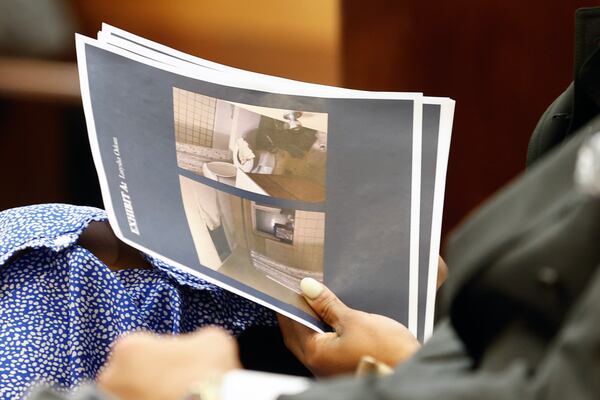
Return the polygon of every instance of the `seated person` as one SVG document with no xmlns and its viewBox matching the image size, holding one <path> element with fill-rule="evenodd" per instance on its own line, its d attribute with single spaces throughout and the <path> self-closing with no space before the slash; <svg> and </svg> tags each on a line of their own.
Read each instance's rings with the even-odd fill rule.
<svg viewBox="0 0 600 400">
<path fill-rule="evenodd" d="M 101 387 L 122 399 L 214 399 L 234 393 L 233 398 L 271 399 L 287 392 L 289 399 L 418 399 L 598 399 L 600 382 L 597 378 L 600 343 L 600 247 L 600 132 L 590 139 L 588 134 L 600 131 L 600 117 L 588 122 L 600 112 L 599 79 L 600 57 L 595 34 L 582 34 L 584 50 L 592 53 L 590 57 L 578 57 L 576 81 L 548 110 L 537 128 L 554 134 L 533 136 L 528 162 L 555 147 L 559 149 L 477 213 L 462 229 L 450 247 L 449 262 L 455 270 L 445 289 L 445 317 L 437 326 L 433 336 L 422 349 L 405 327 L 393 320 L 347 308 L 332 292 L 315 281 L 304 281 L 302 288 L 307 301 L 336 331 L 319 335 L 293 322 L 279 318 L 287 346 L 317 375 L 329 376 L 352 371 L 366 354 L 396 368 L 392 375 L 381 379 L 369 376 L 358 379 L 345 378 L 313 383 L 300 378 L 267 377 L 241 372 L 235 342 L 223 329 L 207 328 L 176 338 L 137 332 L 115 343 L 114 353 L 98 378 Z M 75 354 L 72 373 L 77 373 L 84 361 L 96 360 L 93 353 L 80 352 L 90 341 L 83 339 L 111 337 L 104 330 L 96 331 L 81 322 L 107 311 L 88 291 L 95 289 L 81 284 L 102 277 L 86 271 L 85 267 L 70 268 L 68 262 L 89 262 L 89 252 L 76 245 L 62 256 L 58 277 L 28 291 L 26 275 L 41 268 L 34 278 L 44 281 L 46 268 L 62 245 L 73 246 L 74 240 L 66 230 L 63 239 L 37 238 L 30 246 L 48 246 L 44 249 L 21 254 L 8 264 L 20 266 L 10 271 L 11 281 L 2 282 L 10 290 L 21 290 L 16 296 L 2 296 L 8 306 L 22 309 L 15 321 L 28 324 L 23 337 L 17 325 L 13 331 L 14 343 L 0 360 L 22 357 L 30 364 L 17 363 L 0 371 L 0 377 L 17 380 L 20 373 L 32 375 L 40 365 L 53 365 L 55 350 L 62 356 Z M 53 324 L 61 316 L 52 309 L 54 297 L 61 301 L 70 290 L 75 300 L 62 324 Z M 38 302 L 48 315 L 29 317 L 21 315 L 31 299 L 54 289 L 55 294 Z M 48 323 L 52 328 L 44 333 L 62 338 L 57 348 L 45 349 L 35 334 L 42 328 L 34 322 Z M 583 10 L 579 19 L 600 31 L 600 9 Z M 118 321 L 129 322 L 134 307 L 124 307 L 114 314 Z M 157 266 L 152 272 L 180 281 L 167 266 Z M 23 248 L 16 239 L 14 250 L 0 253 L 0 264 Z M 138 295 L 125 306 L 143 306 L 147 297 Z M 167 311 L 167 320 L 179 329 L 181 322 Z M 39 359 L 26 353 L 30 347 L 43 351 Z M 98 322 L 111 325 L 115 319 L 109 313 Z M 91 334 L 78 337 L 76 327 L 86 327 Z M 576 131 L 583 132 L 564 145 L 559 143 Z M 208 302 L 220 311 L 212 295 L 216 292 L 208 291 Z M 62 336 L 65 328 L 73 330 L 75 340 Z M 76 303 L 79 298 L 85 298 L 98 308 Z M 12 328 L 10 317 L 1 316 L 3 325 Z M 99 297 L 113 285 L 100 284 Z M 119 292 L 110 301 L 120 304 Z"/>
<path fill-rule="evenodd" d="M 218 325 L 235 335 L 254 325 L 272 326 L 276 324 L 275 314 L 267 309 L 135 250 L 117 240 L 109 226 L 105 212 L 99 209 L 59 204 L 48 204 L 5 210 L 0 215 L 0 398 L 21 398 L 32 382 L 45 383 L 65 390 L 73 388 L 84 381 L 94 379 L 107 358 L 110 345 L 117 337 L 127 332 L 139 330 L 161 333 L 186 333 L 206 325 Z"/>
<path fill-rule="evenodd" d="M 97 380 L 101 388 L 121 399 L 172 400 L 181 399 L 328 400 L 399 399 L 422 400 L 457 399 L 597 399 L 600 391 L 597 373 L 600 362 L 600 246 L 600 120 L 598 116 L 589 126 L 483 207 L 456 233 L 449 248 L 448 259 L 453 272 L 446 285 L 445 305 L 450 315 L 437 325 L 432 337 L 422 348 L 404 326 L 387 318 L 350 309 L 321 283 L 304 279 L 301 285 L 306 302 L 336 331 L 322 334 L 280 317 L 280 324 L 287 345 L 318 377 L 344 374 L 354 370 L 363 356 L 368 355 L 395 368 L 391 375 L 381 378 L 372 375 L 310 382 L 305 379 L 241 371 L 235 343 L 225 331 L 208 327 L 192 334 L 169 338 L 141 333 L 125 337 L 115 344 L 113 355 Z"/>
<path fill-rule="evenodd" d="M 421 348 L 403 326 L 387 318 L 349 309 L 329 290 L 316 282 L 304 281 L 302 287 L 306 300 L 321 317 L 336 330 L 332 333 L 319 334 L 280 317 L 280 324 L 287 345 L 316 375 L 329 376 L 352 371 L 363 355 L 369 355 L 395 368 L 392 375 L 382 378 L 371 376 L 312 382 L 299 378 L 260 375 L 241 371 L 235 344 L 224 331 L 211 328 L 173 339 L 145 334 L 132 335 L 115 344 L 113 357 L 100 375 L 99 384 L 105 391 L 127 399 L 274 399 L 320 400 L 409 399 L 413 400 L 466 399 L 597 399 L 600 393 L 597 371 L 600 364 L 600 246 L 600 91 L 600 50 L 595 39 L 600 31 L 600 8 L 578 10 L 577 23 L 582 41 L 575 44 L 580 52 L 576 67 L 576 81 L 548 109 L 540 121 L 530 143 L 528 162 L 533 168 L 497 196 L 468 220 L 450 243 L 448 257 L 453 272 L 446 285 L 441 320 L 437 325 L 432 338 Z"/>
</svg>

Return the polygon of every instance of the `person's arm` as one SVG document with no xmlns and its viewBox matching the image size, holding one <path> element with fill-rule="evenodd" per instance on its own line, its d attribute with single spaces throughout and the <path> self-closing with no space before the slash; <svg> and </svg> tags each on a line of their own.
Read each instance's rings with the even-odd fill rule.
<svg viewBox="0 0 600 400">
<path fill-rule="evenodd" d="M 446 321 L 436 328 L 432 337 L 415 356 L 397 368 L 393 375 L 384 378 L 344 379 L 317 382 L 306 391 L 293 396 L 282 396 L 279 400 L 361 400 L 367 398 L 375 400 L 383 399 L 390 400 L 461 400 L 465 399 L 484 400 L 532 400 L 536 399 L 555 400 L 573 399 L 584 400 L 597 399 L 600 392 L 600 381 L 598 377 L 600 342 L 600 269 L 565 320 L 561 329 L 545 351 L 544 357 L 536 369 L 532 370 L 517 358 L 503 370 L 491 371 L 474 369 L 471 360 L 465 353 L 450 324 Z"/>
<path fill-rule="evenodd" d="M 550 400 L 577 399 L 597 399 L 600 388 L 600 380 L 596 378 L 600 360 L 597 355 L 600 348 L 600 270 L 571 313 L 537 369 L 533 372 L 517 359 L 505 369 L 491 372 L 475 370 L 447 320 L 437 327 L 432 337 L 422 349 L 395 370 L 393 375 L 382 378 L 372 376 L 358 379 L 349 377 L 312 383 L 307 390 L 292 396 L 282 396 L 279 400 L 361 400 L 368 399 L 429 400 L 460 400 L 464 399 L 491 400 L 515 399 L 530 400 L 542 398 Z M 130 346 L 117 344 L 109 364 L 100 377 L 100 384 L 123 399 L 176 399 L 192 384 L 212 371 L 230 372 L 240 366 L 235 351 L 235 343 L 223 332 L 212 329 L 174 339 L 157 338 L 133 344 L 140 334 L 132 335 Z M 243 387 L 240 381 L 233 380 L 230 385 Z M 157 393 L 164 393 L 163 397 L 153 396 Z"/>
<path fill-rule="evenodd" d="M 279 316 L 279 323 L 286 345 L 299 360 L 317 376 L 331 376 L 355 371 L 362 357 L 370 356 L 392 367 L 396 366 L 409 358 L 421 346 L 417 340 L 404 325 L 387 317 L 352 309 L 343 304 L 328 288 L 313 279 L 307 278 L 301 282 L 304 298 L 320 318 L 335 330 L 330 333 L 320 334 L 284 316 Z M 438 289 L 447 278 L 448 268 L 443 259 L 439 256 L 437 285 Z"/>
<path fill-rule="evenodd" d="M 192 382 L 205 380 L 207 374 L 218 374 L 220 378 L 226 376 L 227 387 L 234 388 L 244 387 L 244 382 L 232 382 L 246 379 L 247 372 L 240 371 L 236 345 L 225 332 L 212 328 L 169 340 L 148 334 L 136 334 L 123 338 L 114 345 L 112 358 L 98 378 L 99 384 L 109 392 L 116 393 L 125 399 L 138 397 L 151 399 L 145 391 L 150 389 L 153 394 L 167 391 L 177 398 Z M 284 317 L 279 319 L 286 344 L 295 355 L 316 374 L 324 376 L 354 372 L 362 356 L 370 356 L 389 365 L 394 366 L 410 357 L 421 345 L 405 326 L 384 316 L 362 312 L 345 306 L 328 288 L 313 279 L 304 279 L 301 284 L 305 299 L 321 318 L 334 328 L 335 332 L 321 334 Z M 278 381 L 293 388 L 297 388 L 298 380 L 279 376 Z M 176 381 L 171 375 L 163 375 L 162 370 L 155 369 L 157 362 L 178 377 Z M 446 273 L 445 263 L 440 259 L 441 280 L 445 279 Z M 185 372 L 177 372 L 183 365 Z M 134 397 L 124 397 L 133 392 Z M 232 369 L 238 372 L 228 374 Z"/>
<path fill-rule="evenodd" d="M 193 334 L 170 337 L 139 333 L 126 336 L 115 343 L 108 364 L 98 377 L 98 383 L 107 392 L 115 394 L 123 400 L 143 398 L 147 400 L 179 399 L 196 383 L 203 384 L 207 381 L 222 381 L 224 394 L 248 384 L 247 373 L 241 370 L 236 343 L 226 332 L 217 328 L 204 328 Z M 287 333 L 285 339 L 288 346 L 302 361 L 320 375 L 328 375 L 353 372 L 362 356 L 369 355 L 390 365 L 395 365 L 412 355 L 421 345 L 402 324 L 380 315 L 370 314 L 348 308 L 325 286 L 312 279 L 304 279 L 302 285 L 306 300 L 324 320 L 335 328 L 336 332 L 320 334 L 289 320 L 281 318 L 282 330 Z M 280 376 L 276 379 L 271 376 L 271 380 L 280 382 L 280 388 L 289 388 L 278 393 L 292 392 L 298 388 L 298 379 Z M 264 400 L 273 398 L 272 394 Z M 259 375 L 253 375 L 255 381 Z"/>
<path fill-rule="evenodd" d="M 107 364 L 96 379 L 100 388 L 122 400 L 176 400 L 182 398 L 194 383 L 209 380 L 220 379 L 226 372 L 241 368 L 236 340 L 224 330 L 216 327 L 207 327 L 190 334 L 175 336 L 144 333 L 134 333 L 120 338 L 114 344 Z"/>
<path fill-rule="evenodd" d="M 136 399 L 155 400 L 183 400 L 186 393 L 190 393 L 197 387 L 216 380 L 218 388 L 216 400 L 237 400 L 245 398 L 256 400 L 274 400 L 283 395 L 297 395 L 302 400 L 306 395 L 310 399 L 321 399 L 337 398 L 360 399 L 371 398 L 371 391 L 380 380 L 374 377 L 360 378 L 345 378 L 315 382 L 304 378 L 240 370 L 236 344 L 226 332 L 215 328 L 205 328 L 191 334 L 174 337 L 135 333 L 120 339 L 114 346 L 110 360 L 98 377 L 98 385 L 105 392 L 122 400 Z M 439 376 L 459 378 L 469 370 L 470 365 L 451 329 L 440 329 L 423 349 L 402 366 L 402 370 L 408 373 L 407 380 L 414 385 L 422 385 Z M 320 397 L 333 388 L 339 388 L 339 393 Z"/>
<path fill-rule="evenodd" d="M 192 334 L 177 336 L 162 336 L 143 333 L 134 333 L 122 338 L 114 344 L 111 358 L 96 380 L 101 389 L 91 386 L 79 391 L 73 400 L 108 400 L 116 397 L 122 400 L 134 399 L 157 400 L 184 400 L 188 393 L 192 399 L 192 393 L 200 386 L 212 381 L 218 383 L 214 397 L 200 397 L 204 400 L 236 400 L 248 398 L 254 400 L 275 400 L 284 395 L 321 396 L 319 391 L 332 389 L 327 381 L 315 382 L 306 378 L 250 371 L 239 369 L 236 344 L 226 332 L 215 328 L 207 328 Z M 443 329 L 438 331 L 423 349 L 407 363 L 415 376 L 432 376 L 431 369 L 438 371 L 463 371 L 470 367 L 451 330 Z M 369 398 L 373 378 L 347 379 L 335 380 L 342 390 L 340 395 L 347 396 L 343 390 L 352 390 L 354 398 Z M 48 389 L 34 393 L 29 400 L 56 400 L 67 398 Z"/>
</svg>

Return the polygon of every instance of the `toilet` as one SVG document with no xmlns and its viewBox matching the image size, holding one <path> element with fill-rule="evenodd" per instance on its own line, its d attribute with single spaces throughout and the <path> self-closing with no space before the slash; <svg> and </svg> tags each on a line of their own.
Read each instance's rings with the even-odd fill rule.
<svg viewBox="0 0 600 400">
<path fill-rule="evenodd" d="M 235 180 L 237 172 L 237 169 L 235 165 L 231 163 L 218 161 L 211 162 L 207 162 L 202 165 L 202 171 L 204 176 L 214 180 L 232 185 L 235 185 Z"/>
</svg>

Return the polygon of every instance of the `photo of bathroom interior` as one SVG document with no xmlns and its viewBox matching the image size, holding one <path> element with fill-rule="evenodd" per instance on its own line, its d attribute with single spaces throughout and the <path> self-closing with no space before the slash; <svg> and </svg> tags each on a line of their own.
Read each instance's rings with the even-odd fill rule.
<svg viewBox="0 0 600 400">
<path fill-rule="evenodd" d="M 213 188 L 209 186 L 180 175 L 180 184 L 184 208 L 196 250 L 201 264 L 280 300 L 305 309 L 306 304 L 300 297 L 299 281 L 307 276 L 323 281 L 323 265 L 325 218 L 325 213 L 281 208 L 270 205 L 261 204 Z"/>
<path fill-rule="evenodd" d="M 327 114 L 256 106 L 222 100 L 178 88 L 173 88 L 174 126 L 178 167 L 238 188 L 261 194 L 284 199 L 312 202 L 324 202 L 326 197 L 327 123 Z"/>
</svg>

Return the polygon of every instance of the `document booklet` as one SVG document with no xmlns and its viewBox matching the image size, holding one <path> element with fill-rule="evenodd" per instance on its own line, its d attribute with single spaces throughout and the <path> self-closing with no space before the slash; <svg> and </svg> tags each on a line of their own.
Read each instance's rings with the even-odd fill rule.
<svg viewBox="0 0 600 400">
<path fill-rule="evenodd" d="M 388 316 L 403 323 L 423 341 L 432 331 L 445 180 L 454 108 L 452 99 L 425 97 L 421 93 L 365 92 L 295 81 L 237 69 L 194 57 L 105 24 L 96 39 L 76 35 L 81 90 L 91 147 L 111 225 L 120 240 L 180 269 L 272 309 L 321 332 L 329 329 L 314 313 L 300 295 L 299 282 L 306 276 L 323 282 L 351 307 Z"/>
</svg>

